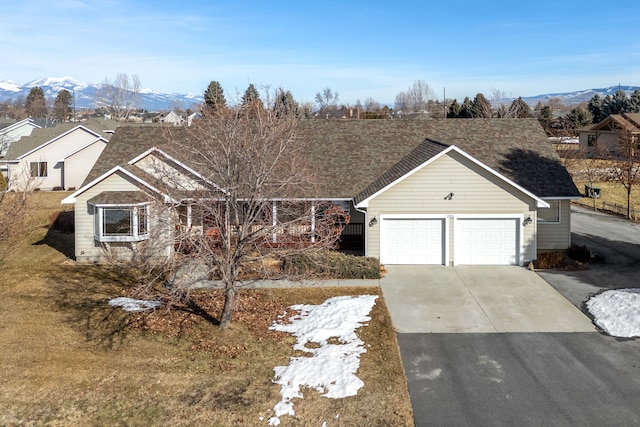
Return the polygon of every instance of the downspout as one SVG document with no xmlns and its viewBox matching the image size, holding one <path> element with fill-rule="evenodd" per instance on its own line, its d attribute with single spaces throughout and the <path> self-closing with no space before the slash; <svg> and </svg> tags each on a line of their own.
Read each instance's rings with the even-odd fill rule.
<svg viewBox="0 0 640 427">
<path fill-rule="evenodd" d="M 364 239 L 364 255 L 368 257 L 368 222 L 369 218 L 368 217 L 368 213 L 366 209 L 360 209 L 356 206 L 355 202 L 355 198 L 351 200 L 355 210 L 364 214 L 365 220 L 363 225 Z"/>
</svg>

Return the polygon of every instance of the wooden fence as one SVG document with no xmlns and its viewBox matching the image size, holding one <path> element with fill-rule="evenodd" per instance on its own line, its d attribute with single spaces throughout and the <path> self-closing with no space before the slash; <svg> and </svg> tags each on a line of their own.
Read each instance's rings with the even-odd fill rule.
<svg viewBox="0 0 640 427">
<path fill-rule="evenodd" d="M 603 210 L 619 214 L 627 217 L 627 207 L 622 205 L 617 204 L 603 201 L 602 206 L 602 210 Z M 635 220 L 640 219 L 640 212 L 636 209 L 630 207 L 630 217 Z"/>
</svg>

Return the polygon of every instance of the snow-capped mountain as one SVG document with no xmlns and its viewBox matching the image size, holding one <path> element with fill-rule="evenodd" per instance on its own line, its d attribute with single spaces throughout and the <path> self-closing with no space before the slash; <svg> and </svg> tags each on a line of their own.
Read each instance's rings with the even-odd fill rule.
<svg viewBox="0 0 640 427">
<path fill-rule="evenodd" d="M 553 98 L 558 98 L 562 104 L 569 106 L 578 104 L 590 101 L 597 93 L 602 99 L 608 95 L 613 96 L 618 90 L 622 90 L 629 96 L 636 90 L 640 90 L 640 86 L 625 86 L 617 85 L 604 88 L 594 89 L 590 89 L 579 91 L 560 93 L 555 93 L 545 94 L 527 97 L 523 97 L 524 101 L 533 106 L 540 102 L 543 104 Z"/>
<path fill-rule="evenodd" d="M 75 95 L 75 108 L 94 108 L 97 90 L 102 85 L 98 83 L 87 83 L 68 77 L 53 78 L 53 77 L 34 80 L 25 84 L 20 84 L 7 80 L 0 80 L 0 102 L 8 100 L 15 100 L 20 97 L 26 97 L 31 89 L 36 86 L 41 88 L 47 98 L 55 99 L 61 89 L 65 89 Z M 193 104 L 203 103 L 203 97 L 190 94 L 168 94 L 145 88 L 140 90 L 140 108 L 150 111 L 168 111 L 178 106 L 183 109 L 192 108 Z"/>
</svg>

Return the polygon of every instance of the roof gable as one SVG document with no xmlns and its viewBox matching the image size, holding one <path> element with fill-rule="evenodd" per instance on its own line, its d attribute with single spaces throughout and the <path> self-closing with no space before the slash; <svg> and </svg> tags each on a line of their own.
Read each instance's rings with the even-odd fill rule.
<svg viewBox="0 0 640 427">
<path fill-rule="evenodd" d="M 549 207 L 548 203 L 537 196 L 484 164 L 466 153 L 455 146 L 447 146 L 436 141 L 426 140 L 394 166 L 385 174 L 356 196 L 355 201 L 357 207 L 367 207 L 369 201 L 390 188 L 403 181 L 415 173 L 421 170 L 439 158 L 453 151 L 459 154 L 509 186 L 514 188 L 532 198 L 536 201 L 539 207 Z"/>
<path fill-rule="evenodd" d="M 605 130 L 614 131 L 624 129 L 634 133 L 640 132 L 640 113 L 622 113 L 620 114 L 612 114 L 607 117 L 598 123 L 593 125 L 588 129 L 591 131 Z"/>
<path fill-rule="evenodd" d="M 40 129 L 42 127 L 38 125 L 32 120 L 33 119 L 28 118 L 17 122 L 6 125 L 8 126 L 2 127 L 0 129 L 0 134 L 6 134 L 22 127 L 26 126 L 30 126 L 36 129 Z"/>
<path fill-rule="evenodd" d="M 316 169 L 317 178 L 324 194 L 333 197 L 366 197 L 372 193 L 371 185 L 377 190 L 382 188 L 378 180 L 382 180 L 387 184 L 404 171 L 410 170 L 430 155 L 421 145 L 426 139 L 448 146 L 454 145 L 465 153 L 500 175 L 540 198 L 576 197 L 580 194 L 538 121 L 534 119 L 432 119 L 428 120 L 343 120 L 339 121 L 321 120 L 303 121 L 298 129 L 299 138 L 306 138 L 311 141 L 309 145 L 309 156 Z"/>
<path fill-rule="evenodd" d="M 139 184 L 157 194 L 164 195 L 160 190 L 153 185 L 147 182 L 131 171 L 121 166 L 115 166 L 115 167 L 83 186 L 62 200 L 60 204 L 73 204 L 78 196 L 97 184 L 103 181 L 114 174 L 121 173 L 131 178 Z M 165 200 L 176 202 L 166 195 L 165 195 Z"/>
<path fill-rule="evenodd" d="M 170 177 L 173 183 L 179 184 L 182 190 L 186 190 L 191 191 L 208 189 L 212 187 L 218 190 L 222 191 L 222 189 L 205 177 L 187 165 L 154 146 L 143 153 L 130 160 L 128 164 L 138 168 L 160 180 Z"/>
</svg>

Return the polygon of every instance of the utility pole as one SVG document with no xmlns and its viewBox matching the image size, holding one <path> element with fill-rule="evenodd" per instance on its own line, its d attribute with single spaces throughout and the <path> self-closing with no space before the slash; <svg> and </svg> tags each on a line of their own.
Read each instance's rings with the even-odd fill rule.
<svg viewBox="0 0 640 427">
<path fill-rule="evenodd" d="M 446 120 L 447 116 L 447 112 L 446 97 L 446 87 L 443 87 L 443 101 L 444 117 Z"/>
</svg>

